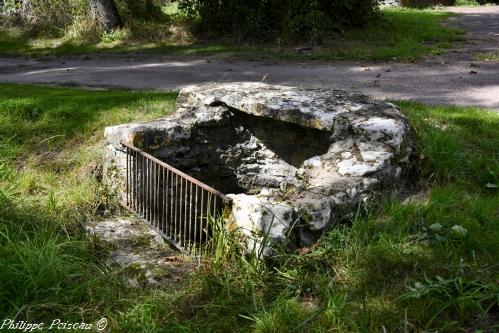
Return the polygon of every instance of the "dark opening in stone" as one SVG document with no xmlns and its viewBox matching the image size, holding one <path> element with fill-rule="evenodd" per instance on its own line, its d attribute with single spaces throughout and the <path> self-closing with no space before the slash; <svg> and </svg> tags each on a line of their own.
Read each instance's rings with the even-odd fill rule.
<svg viewBox="0 0 499 333">
<path fill-rule="evenodd" d="M 156 148 L 156 141 L 152 135 L 144 141 L 142 149 L 169 164 L 213 187 L 224 193 L 258 193 L 263 188 L 279 188 L 286 178 L 295 176 L 296 171 L 306 160 L 326 153 L 331 143 L 329 132 L 265 117 L 247 114 L 230 107 L 225 113 L 222 120 L 215 124 L 209 122 L 192 127 L 189 137 L 161 148 Z"/>
</svg>

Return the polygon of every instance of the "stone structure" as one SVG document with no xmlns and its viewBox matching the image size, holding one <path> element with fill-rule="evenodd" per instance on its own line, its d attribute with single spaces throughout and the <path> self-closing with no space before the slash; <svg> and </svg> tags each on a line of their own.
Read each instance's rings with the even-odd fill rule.
<svg viewBox="0 0 499 333">
<path fill-rule="evenodd" d="M 164 242 L 162 237 L 138 219 L 132 218 L 118 218 L 113 220 L 89 222 L 86 226 L 87 233 L 98 240 L 105 250 L 105 264 L 114 271 L 124 273 L 126 284 L 132 287 L 140 287 L 145 285 L 166 284 L 173 286 L 178 285 L 179 281 L 195 271 L 196 264 L 190 257 L 179 255 L 177 251 Z"/>
<path fill-rule="evenodd" d="M 274 246 L 308 246 L 336 222 L 351 219 L 361 202 L 372 199 L 390 190 L 405 173 L 412 153 L 412 142 L 409 125 L 397 107 L 389 103 L 372 100 L 365 96 L 336 90 L 306 89 L 257 83 L 230 83 L 194 86 L 183 89 L 178 96 L 178 110 L 174 115 L 152 122 L 114 126 L 106 129 L 105 137 L 109 147 L 109 155 L 105 175 L 120 190 L 124 155 L 119 142 L 125 140 L 225 193 L 233 199 L 231 225 L 245 235 L 247 248 L 268 255 Z"/>
<path fill-rule="evenodd" d="M 382 7 L 394 7 L 401 6 L 401 0 L 379 0 L 378 2 L 381 8 Z"/>
</svg>

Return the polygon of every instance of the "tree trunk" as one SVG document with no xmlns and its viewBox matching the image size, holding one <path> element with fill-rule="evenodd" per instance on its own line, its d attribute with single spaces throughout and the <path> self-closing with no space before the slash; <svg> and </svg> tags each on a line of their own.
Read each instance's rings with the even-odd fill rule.
<svg viewBox="0 0 499 333">
<path fill-rule="evenodd" d="M 121 25 L 121 20 L 117 8 L 116 4 L 114 0 L 89 0 L 92 15 L 96 23 L 102 28 L 107 31 Z"/>
</svg>

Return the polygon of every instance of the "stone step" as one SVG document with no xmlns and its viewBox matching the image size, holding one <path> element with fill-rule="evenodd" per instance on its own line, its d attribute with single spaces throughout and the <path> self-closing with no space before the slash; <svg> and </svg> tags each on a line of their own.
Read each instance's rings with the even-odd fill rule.
<svg viewBox="0 0 499 333">
<path fill-rule="evenodd" d="M 122 216 L 103 221 L 93 221 L 86 226 L 87 233 L 102 243 L 107 252 L 105 262 L 115 272 L 124 274 L 128 285 L 135 287 L 146 285 L 168 284 L 173 286 L 177 285 L 186 278 L 196 267 L 195 259 L 185 255 L 170 246 L 160 235 L 150 228 L 147 224 L 132 216 Z"/>
</svg>

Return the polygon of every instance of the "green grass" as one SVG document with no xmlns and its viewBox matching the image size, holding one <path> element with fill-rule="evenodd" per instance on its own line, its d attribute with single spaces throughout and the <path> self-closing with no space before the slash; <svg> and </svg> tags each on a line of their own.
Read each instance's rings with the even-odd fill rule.
<svg viewBox="0 0 499 333">
<path fill-rule="evenodd" d="M 281 45 L 277 43 L 257 44 L 236 44 L 229 42 L 223 42 L 203 40 L 194 41 L 190 38 L 172 36 L 167 33 L 151 32 L 150 35 L 169 35 L 166 40 L 150 41 L 134 38 L 130 32 L 120 30 L 103 36 L 99 43 L 89 43 L 72 39 L 58 38 L 32 38 L 20 31 L 0 31 L 0 55 L 22 55 L 32 57 L 99 52 L 150 52 L 178 56 L 202 56 L 235 57 L 254 59 L 267 58 L 293 60 L 344 60 L 348 59 L 365 60 L 389 60 L 396 59 L 406 61 L 415 60 L 426 54 L 440 54 L 454 42 L 463 39 L 463 31 L 442 26 L 440 23 L 451 15 L 440 11 L 409 9 L 383 9 L 383 16 L 378 22 L 367 28 L 351 30 L 343 34 L 332 35 L 310 52 L 299 53 L 293 45 Z"/>
<path fill-rule="evenodd" d="M 490 52 L 482 53 L 478 53 L 474 55 L 475 60 L 482 61 L 490 62 L 499 61 L 499 49 L 498 51 L 494 53 Z"/>
<path fill-rule="evenodd" d="M 118 210 L 115 200 L 109 197 L 97 180 L 103 127 L 108 125 L 142 119 L 151 119 L 171 112 L 176 95 L 172 93 L 135 93 L 123 91 L 91 91 L 69 88 L 48 88 L 20 85 L 0 85 L 0 318 L 49 322 L 53 319 L 94 322 L 102 317 L 109 318 L 112 331 L 133 332 L 203 332 L 207 331 L 302 332 L 414 332 L 492 332 L 498 329 L 499 297 L 499 195 L 494 185 L 499 185 L 499 114 L 473 108 L 433 107 L 407 102 L 397 102 L 410 120 L 418 139 L 421 171 L 416 196 L 407 201 L 394 197 L 360 212 L 351 224 L 338 226 L 323 237 L 318 245 L 308 252 L 281 254 L 266 263 L 242 256 L 231 237 L 217 237 L 216 256 L 204 262 L 195 275 L 178 292 L 162 287 L 126 288 L 120 277 L 108 271 L 101 262 L 103 249 L 85 237 L 82 228 L 86 220 L 109 216 Z"/>
<path fill-rule="evenodd" d="M 117 91 L 108 92 L 7 85 L 0 84 L 0 269 L 0 318 L 54 319 L 62 315 L 69 320 L 93 319 L 113 302 L 118 302 L 122 294 L 122 281 L 108 273 L 99 260 L 101 249 L 86 238 L 82 232 L 83 223 L 88 220 L 110 215 L 116 206 L 97 180 L 102 152 L 102 130 L 106 125 L 159 117 L 171 112 L 176 94 L 170 93 L 158 94 Z"/>
<path fill-rule="evenodd" d="M 478 6 L 480 5 L 478 1 L 476 0 L 456 0 L 454 5 L 457 6 Z"/>
</svg>

